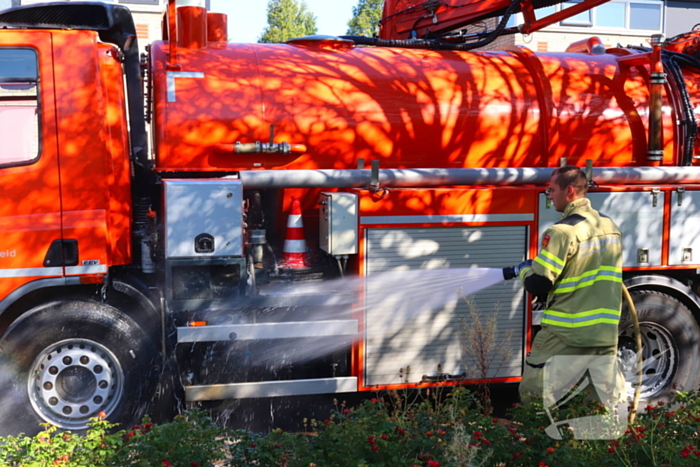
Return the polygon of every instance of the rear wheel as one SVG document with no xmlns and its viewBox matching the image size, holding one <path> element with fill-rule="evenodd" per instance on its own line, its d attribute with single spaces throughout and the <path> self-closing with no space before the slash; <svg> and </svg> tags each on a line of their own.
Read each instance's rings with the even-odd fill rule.
<svg viewBox="0 0 700 467">
<path fill-rule="evenodd" d="M 110 421 L 128 424 L 138 421 L 146 412 L 158 377 L 160 357 L 158 350 L 145 332 L 127 315 L 106 304 L 85 300 L 73 300 L 49 303 L 36 308 L 24 315 L 10 327 L 0 342 L 0 430 L 1 434 L 36 433 L 44 422 L 77 432 L 86 428 L 90 419 L 103 412 Z"/>
<path fill-rule="evenodd" d="M 637 311 L 642 341 L 642 385 L 639 399 L 647 401 L 669 401 L 675 392 L 697 389 L 700 384 L 700 328 L 689 309 L 678 300 L 670 296 L 656 291 L 638 290 L 630 292 Z M 632 321 L 626 302 L 624 303 L 619 328 L 618 356 L 625 375 L 629 395 L 633 397 L 636 380 L 636 355 L 637 349 Z"/>
</svg>

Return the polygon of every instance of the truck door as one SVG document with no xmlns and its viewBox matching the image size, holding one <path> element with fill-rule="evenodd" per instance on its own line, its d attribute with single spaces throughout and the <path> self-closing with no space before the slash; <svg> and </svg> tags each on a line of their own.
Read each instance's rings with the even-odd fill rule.
<svg viewBox="0 0 700 467">
<path fill-rule="evenodd" d="M 52 281 L 61 284 L 63 273 L 63 258 L 66 248 L 61 242 L 60 189 L 57 154 L 53 75 L 50 32 L 5 30 L 0 31 L 0 312 L 4 307 L 8 295 L 22 287 L 27 291 L 37 287 L 37 280 L 44 280 L 44 286 Z"/>
</svg>

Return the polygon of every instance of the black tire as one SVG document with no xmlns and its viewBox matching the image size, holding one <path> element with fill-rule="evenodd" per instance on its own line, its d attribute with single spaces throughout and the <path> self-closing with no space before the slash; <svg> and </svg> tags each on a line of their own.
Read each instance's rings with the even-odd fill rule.
<svg viewBox="0 0 700 467">
<path fill-rule="evenodd" d="M 40 430 L 40 423 L 48 423 L 73 431 L 85 430 L 90 419 L 104 411 L 108 420 L 127 426 L 139 421 L 145 415 L 159 376 L 161 358 L 157 348 L 147 334 L 127 315 L 106 304 L 82 299 L 51 302 L 33 309 L 13 323 L 0 341 L 0 435 L 24 433 L 33 434 Z"/>
<path fill-rule="evenodd" d="M 642 339 L 643 376 L 640 400 L 648 402 L 669 401 L 677 391 L 685 391 L 697 389 L 700 384 L 700 328 L 691 311 L 682 303 L 673 297 L 659 292 L 646 290 L 636 290 L 630 292 L 637 311 Z M 619 356 L 623 366 L 628 386 L 628 393 L 631 397 L 635 392 L 629 383 L 637 380 L 634 374 L 634 352 L 637 352 L 632 321 L 627 304 L 623 302 L 622 315 L 619 327 Z"/>
</svg>

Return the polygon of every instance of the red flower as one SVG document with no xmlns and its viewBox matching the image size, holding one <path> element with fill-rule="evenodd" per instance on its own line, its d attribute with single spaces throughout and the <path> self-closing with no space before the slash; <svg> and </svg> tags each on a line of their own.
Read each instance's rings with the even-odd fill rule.
<svg viewBox="0 0 700 467">
<path fill-rule="evenodd" d="M 343 412 L 344 415 L 348 415 L 350 412 L 350 410 L 348 409 L 344 409 Z"/>
<path fill-rule="evenodd" d="M 151 428 L 154 425 L 151 423 L 147 423 L 143 426 L 147 429 Z"/>
<path fill-rule="evenodd" d="M 250 445 L 248 445 L 252 448 L 255 448 L 256 447 L 256 443 L 250 443 Z"/>
<path fill-rule="evenodd" d="M 129 432 L 126 436 L 128 438 L 130 438 L 136 435 L 135 434 L 134 432 Z"/>
<path fill-rule="evenodd" d="M 431 460 L 427 461 L 427 466 L 430 467 L 438 467 L 441 465 L 440 462 L 434 460 Z"/>
<path fill-rule="evenodd" d="M 647 411 L 650 411 L 654 409 L 654 406 L 650 405 L 647 405 L 646 408 Z"/>
<path fill-rule="evenodd" d="M 447 433 L 444 430 L 440 429 L 438 429 L 438 434 L 440 435 L 444 435 Z"/>
<path fill-rule="evenodd" d="M 611 446 L 608 450 L 609 453 L 615 453 L 615 449 L 612 447 Z"/>
<path fill-rule="evenodd" d="M 388 439 L 388 436 L 386 434 L 382 434 L 384 435 L 381 435 L 381 439 L 386 440 Z"/>
<path fill-rule="evenodd" d="M 326 425 L 330 425 L 331 423 L 329 419 L 327 419 L 322 422 Z"/>
<path fill-rule="evenodd" d="M 497 423 L 498 421 L 498 419 L 497 418 L 493 418 L 492 421 L 493 423 Z"/>
<path fill-rule="evenodd" d="M 428 431 L 424 434 L 429 437 L 433 435 L 434 434 L 430 431 Z"/>
<path fill-rule="evenodd" d="M 375 403 L 377 403 L 378 402 L 376 398 L 372 398 L 371 397 L 370 402 Z"/>
<path fill-rule="evenodd" d="M 70 435 L 66 434 L 64 434 L 63 437 L 64 440 L 68 440 L 70 439 Z"/>
<path fill-rule="evenodd" d="M 69 461 L 70 457 L 68 456 L 70 455 L 64 454 L 61 459 L 66 462 Z"/>
<path fill-rule="evenodd" d="M 163 459 L 162 462 L 162 466 L 165 467 L 170 467 L 173 465 L 167 459 Z"/>
<path fill-rule="evenodd" d="M 490 443 L 490 441 L 486 439 L 484 439 L 481 440 L 484 444 L 489 445 Z"/>
<path fill-rule="evenodd" d="M 376 451 L 378 450 L 378 446 L 374 445 L 372 445 L 371 449 L 373 450 L 371 451 Z"/>
<path fill-rule="evenodd" d="M 132 427 L 132 430 L 138 430 L 142 428 L 140 425 L 136 425 Z"/>
<path fill-rule="evenodd" d="M 403 435 L 405 434 L 405 430 L 403 429 L 398 429 L 397 432 L 399 435 Z"/>
<path fill-rule="evenodd" d="M 474 432 L 474 438 L 477 438 L 477 440 L 480 436 L 481 438 L 482 433 L 481 431 L 478 431 Z"/>
<path fill-rule="evenodd" d="M 517 459 L 518 457 L 519 459 L 519 454 L 517 453 L 513 453 L 512 456 Z"/>
<path fill-rule="evenodd" d="M 368 436 L 368 442 L 371 444 L 375 444 L 375 437 L 373 435 L 369 435 L 371 436 Z"/>
<path fill-rule="evenodd" d="M 191 465 L 191 467 L 198 467 L 199 465 L 199 463 L 195 461 L 196 462 L 192 462 Z"/>
<path fill-rule="evenodd" d="M 681 454 L 681 457 L 686 458 L 689 456 L 689 453 L 685 451 L 684 450 Z"/>
<path fill-rule="evenodd" d="M 547 453 L 549 454 L 553 454 L 555 451 L 556 450 L 552 447 L 548 447 L 547 449 Z"/>
<path fill-rule="evenodd" d="M 107 416 L 106 412 L 105 411 L 101 411 L 98 413 L 98 417 L 101 419 L 105 419 Z"/>
</svg>

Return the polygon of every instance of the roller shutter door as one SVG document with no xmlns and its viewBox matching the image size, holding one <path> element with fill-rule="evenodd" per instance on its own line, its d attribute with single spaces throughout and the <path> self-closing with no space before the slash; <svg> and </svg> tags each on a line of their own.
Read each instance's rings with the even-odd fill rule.
<svg viewBox="0 0 700 467">
<path fill-rule="evenodd" d="M 526 308 L 524 289 L 518 280 L 503 282 L 470 295 L 471 307 L 463 298 L 452 300 L 441 309 L 425 310 L 410 308 L 419 304 L 405 303 L 400 300 L 382 303 L 382 307 L 366 308 L 365 347 L 365 386 L 420 382 L 424 376 L 434 376 L 438 374 L 465 375 L 471 379 L 481 376 L 476 362 L 461 348 L 467 344 L 465 328 L 473 328 L 470 308 L 475 307 L 484 326 L 495 315 L 496 322 L 495 335 L 490 339 L 491 351 L 487 360 L 490 366 L 487 373 L 487 378 L 496 378 L 520 376 L 522 371 L 525 314 Z M 527 251 L 527 226 L 495 226 L 469 228 L 457 227 L 378 229 L 365 230 L 367 287 L 382 287 L 371 280 L 373 274 L 389 271 L 468 268 L 473 267 L 500 268 L 523 261 Z M 385 313 L 408 313 L 414 317 L 407 323 L 387 326 L 381 318 Z M 430 284 L 419 284 L 430 294 Z M 410 366 L 410 373 L 406 377 L 406 370 Z M 369 293 L 378 292 L 370 288 Z"/>
</svg>

